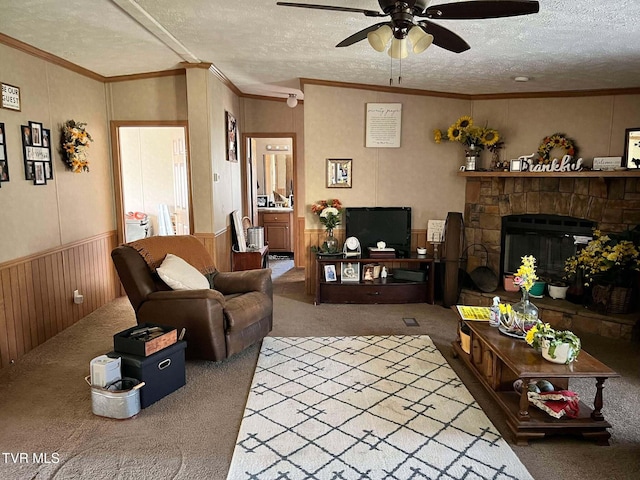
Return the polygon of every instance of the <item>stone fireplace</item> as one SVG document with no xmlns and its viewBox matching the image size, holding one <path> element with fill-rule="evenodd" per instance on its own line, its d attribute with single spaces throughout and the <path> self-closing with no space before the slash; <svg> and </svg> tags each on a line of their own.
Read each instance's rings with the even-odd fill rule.
<svg viewBox="0 0 640 480">
<path fill-rule="evenodd" d="M 466 245 L 479 244 L 469 249 L 469 265 L 485 262 L 496 272 L 503 272 L 502 256 L 503 242 L 503 218 L 514 216 L 524 216 L 528 218 L 545 218 L 539 216 L 570 217 L 585 233 L 593 225 L 605 232 L 621 232 L 640 224 L 640 179 L 619 177 L 608 178 L 563 176 L 559 174 L 554 178 L 527 177 L 525 172 L 521 176 L 467 177 L 464 219 Z M 571 224 L 565 222 L 564 228 Z"/>
<path fill-rule="evenodd" d="M 531 226 L 538 227 L 538 236 L 553 238 L 531 240 L 531 245 L 543 249 L 545 268 L 557 273 L 575 247 L 573 236 L 590 235 L 592 226 L 606 232 L 621 232 L 640 224 L 640 178 L 634 177 L 595 177 L 579 174 L 559 174 L 554 177 L 542 177 L 527 173 L 515 174 L 496 172 L 495 176 L 467 176 L 464 219 L 467 250 L 469 270 L 486 263 L 497 274 L 512 270 L 512 266 L 522 255 L 522 251 L 512 251 L 506 243 L 510 235 L 530 235 Z M 569 302 L 547 299 L 535 302 L 544 312 L 544 319 L 557 327 L 589 332 L 609 337 L 629 339 L 638 314 L 606 317 Z M 490 305 L 493 294 L 463 291 L 461 301 L 468 304 Z M 569 227 L 567 232 L 555 231 L 557 225 L 562 231 Z"/>
</svg>

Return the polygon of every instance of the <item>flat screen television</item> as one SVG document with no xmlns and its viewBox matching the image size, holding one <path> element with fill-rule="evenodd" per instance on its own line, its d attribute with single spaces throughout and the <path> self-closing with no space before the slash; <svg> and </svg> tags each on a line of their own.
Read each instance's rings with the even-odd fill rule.
<svg viewBox="0 0 640 480">
<path fill-rule="evenodd" d="M 359 240 L 363 255 L 367 255 L 369 247 L 376 247 L 377 241 L 384 241 L 387 247 L 395 248 L 398 257 L 408 257 L 411 249 L 411 207 L 347 207 L 345 211 L 345 219 L 346 237 L 354 236 Z"/>
</svg>

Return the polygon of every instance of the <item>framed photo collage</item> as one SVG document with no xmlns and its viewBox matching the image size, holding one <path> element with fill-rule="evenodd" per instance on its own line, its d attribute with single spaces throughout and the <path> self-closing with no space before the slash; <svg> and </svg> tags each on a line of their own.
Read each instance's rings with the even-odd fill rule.
<svg viewBox="0 0 640 480">
<path fill-rule="evenodd" d="M 29 125 L 21 125 L 25 175 L 25 179 L 33 181 L 34 185 L 46 185 L 47 180 L 53 180 L 53 174 L 51 148 L 51 134 L 49 129 L 44 129 L 42 123 L 29 121 Z"/>
</svg>

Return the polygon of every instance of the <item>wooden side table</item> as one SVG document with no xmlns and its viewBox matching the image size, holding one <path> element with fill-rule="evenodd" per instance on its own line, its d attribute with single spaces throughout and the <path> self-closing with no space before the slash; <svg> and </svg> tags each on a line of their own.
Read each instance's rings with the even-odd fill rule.
<svg viewBox="0 0 640 480">
<path fill-rule="evenodd" d="M 268 268 L 268 257 L 269 249 L 267 244 L 263 247 L 256 251 L 239 252 L 232 249 L 231 266 L 232 271 L 239 271 L 255 269 Z"/>
</svg>

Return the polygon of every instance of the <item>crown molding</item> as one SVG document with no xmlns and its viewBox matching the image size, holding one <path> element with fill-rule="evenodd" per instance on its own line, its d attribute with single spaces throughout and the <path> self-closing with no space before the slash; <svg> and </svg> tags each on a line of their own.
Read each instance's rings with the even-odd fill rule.
<svg viewBox="0 0 640 480">
<path fill-rule="evenodd" d="M 300 84 L 303 91 L 305 85 L 314 85 L 365 90 L 389 93 L 426 96 L 448 98 L 467 100 L 472 100 L 473 95 L 415 89 L 387 86 L 343 82 L 316 79 L 300 78 Z"/>
<path fill-rule="evenodd" d="M 640 87 L 635 87 L 615 89 L 602 89 L 580 90 L 483 94 L 464 94 L 397 87 L 333 81 L 319 79 L 299 78 L 302 92 L 305 85 L 315 85 L 339 88 L 348 88 L 389 93 L 469 100 L 523 99 L 601 96 L 634 95 L 640 94 Z M 0 32 L 0 43 L 64 68 L 89 78 L 107 83 L 181 75 L 189 68 L 202 68 L 207 69 L 239 97 L 253 99 L 276 101 L 286 101 L 286 98 L 263 96 L 244 93 L 227 78 L 214 64 L 207 62 L 194 63 L 180 62 L 180 68 L 160 71 L 107 77 L 96 73 L 57 56 L 32 46 Z M 300 104 L 304 101 L 299 99 Z"/>
<path fill-rule="evenodd" d="M 15 49 L 62 67 L 89 78 L 104 82 L 106 81 L 106 77 L 84 68 L 62 58 L 39 49 L 7 35 L 0 33 L 0 43 L 4 44 Z"/>
<path fill-rule="evenodd" d="M 640 87 L 613 89 L 574 90 L 558 91 L 534 92 L 520 92 L 489 94 L 462 94 L 434 91 L 415 89 L 406 89 L 401 87 L 385 86 L 330 81 L 316 79 L 300 78 L 301 87 L 304 92 L 304 85 L 314 85 L 327 86 L 339 88 L 348 88 L 393 93 L 457 99 L 474 101 L 479 100 L 512 99 L 576 97 L 601 96 L 626 95 L 640 94 Z"/>
</svg>

